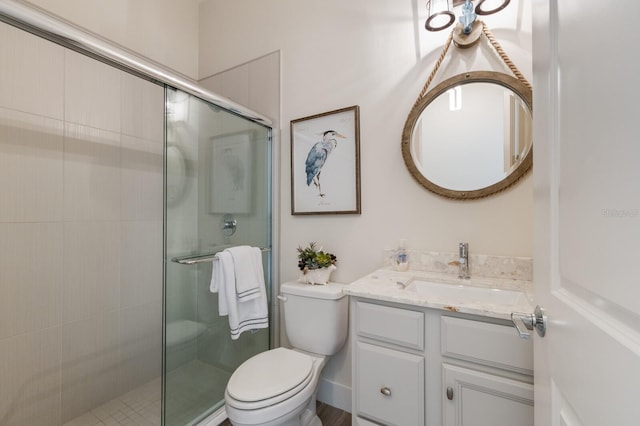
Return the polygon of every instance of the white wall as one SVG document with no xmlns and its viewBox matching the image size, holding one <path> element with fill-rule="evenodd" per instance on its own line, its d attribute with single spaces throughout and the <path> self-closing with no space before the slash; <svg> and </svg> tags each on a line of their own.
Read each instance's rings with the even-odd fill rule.
<svg viewBox="0 0 640 426">
<path fill-rule="evenodd" d="M 107 2 L 99 0 L 29 0 L 29 2 L 51 13 L 59 16 L 73 23 L 177 71 L 193 79 L 197 78 L 198 60 L 198 0 L 111 0 Z"/>
<path fill-rule="evenodd" d="M 430 193 L 415 182 L 406 170 L 401 154 L 400 139 L 405 120 L 440 53 L 448 32 L 430 33 L 424 30 L 426 10 L 422 1 L 330 0 L 323 2 L 226 0 L 207 0 L 201 3 L 199 73 L 201 79 L 249 62 L 270 52 L 279 51 L 281 59 L 281 137 L 280 176 L 281 241 L 280 264 L 281 282 L 297 278 L 295 247 L 315 240 L 338 256 L 339 264 L 333 280 L 347 283 L 381 266 L 383 249 L 396 246 L 399 238 L 409 238 L 409 248 L 454 252 L 459 241 L 468 241 L 472 252 L 499 255 L 532 256 L 532 186 L 530 173 L 515 186 L 495 196 L 473 201 L 452 201 Z M 290 216 L 290 139 L 289 124 L 291 120 L 356 104 L 360 106 L 362 215 Z M 513 1 L 504 11 L 484 19 L 513 61 L 531 82 L 531 13 L 528 1 Z M 509 72 L 486 42 L 464 52 L 452 47 L 434 83 L 467 70 L 496 70 Z M 325 369 L 325 378 L 350 386 L 350 360 L 346 350 Z"/>
</svg>

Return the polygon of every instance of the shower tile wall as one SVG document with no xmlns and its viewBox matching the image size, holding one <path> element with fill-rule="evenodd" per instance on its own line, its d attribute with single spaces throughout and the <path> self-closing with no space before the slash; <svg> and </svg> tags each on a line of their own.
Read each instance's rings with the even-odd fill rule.
<svg viewBox="0 0 640 426">
<path fill-rule="evenodd" d="M 0 24 L 0 423 L 4 426 L 60 425 L 121 394 L 161 376 L 162 329 L 162 175 L 164 94 L 163 88 L 4 24 Z"/>
</svg>

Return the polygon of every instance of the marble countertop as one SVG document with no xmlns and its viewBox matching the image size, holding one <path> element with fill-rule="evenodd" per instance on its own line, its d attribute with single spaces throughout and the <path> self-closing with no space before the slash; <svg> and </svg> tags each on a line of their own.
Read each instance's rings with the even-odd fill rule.
<svg viewBox="0 0 640 426">
<path fill-rule="evenodd" d="M 365 298 L 457 312 L 509 320 L 512 312 L 521 312 L 528 313 L 533 312 L 532 293 L 532 285 L 531 281 L 508 279 L 473 277 L 464 280 L 450 274 L 446 274 L 411 270 L 404 272 L 388 269 L 379 269 L 345 286 L 343 290 L 345 294 Z M 436 296 L 405 290 L 399 282 L 405 284 L 414 279 L 419 279 L 438 283 L 476 287 L 519 291 L 524 293 L 526 301 L 516 305 L 496 303 L 490 303 L 474 300 L 472 296 L 450 297 Z"/>
</svg>

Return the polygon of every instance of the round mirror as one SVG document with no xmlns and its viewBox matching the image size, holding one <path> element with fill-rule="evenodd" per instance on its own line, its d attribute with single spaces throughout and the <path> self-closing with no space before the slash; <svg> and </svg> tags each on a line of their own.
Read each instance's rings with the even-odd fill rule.
<svg viewBox="0 0 640 426">
<path fill-rule="evenodd" d="M 479 198 L 501 191 L 516 182 L 532 165 L 532 96 L 530 88 L 514 77 L 496 72 L 470 72 L 447 79 L 430 90 L 412 109 L 405 124 L 402 137 L 402 151 L 404 160 L 412 176 L 428 190 L 448 198 L 467 199 Z"/>
</svg>

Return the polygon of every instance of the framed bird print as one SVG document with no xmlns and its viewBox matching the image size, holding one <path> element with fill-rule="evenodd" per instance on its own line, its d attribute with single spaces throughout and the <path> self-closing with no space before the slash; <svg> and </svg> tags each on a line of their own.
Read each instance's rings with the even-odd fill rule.
<svg viewBox="0 0 640 426">
<path fill-rule="evenodd" d="M 251 209 L 252 177 L 253 162 L 252 155 L 251 132 L 242 132 L 220 135 L 210 138 L 212 141 L 210 163 L 211 168 L 210 177 L 210 213 L 250 213 Z"/>
<path fill-rule="evenodd" d="M 353 106 L 291 121 L 291 215 L 332 214 L 360 214 L 360 152 L 359 129 L 359 106 Z"/>
</svg>

